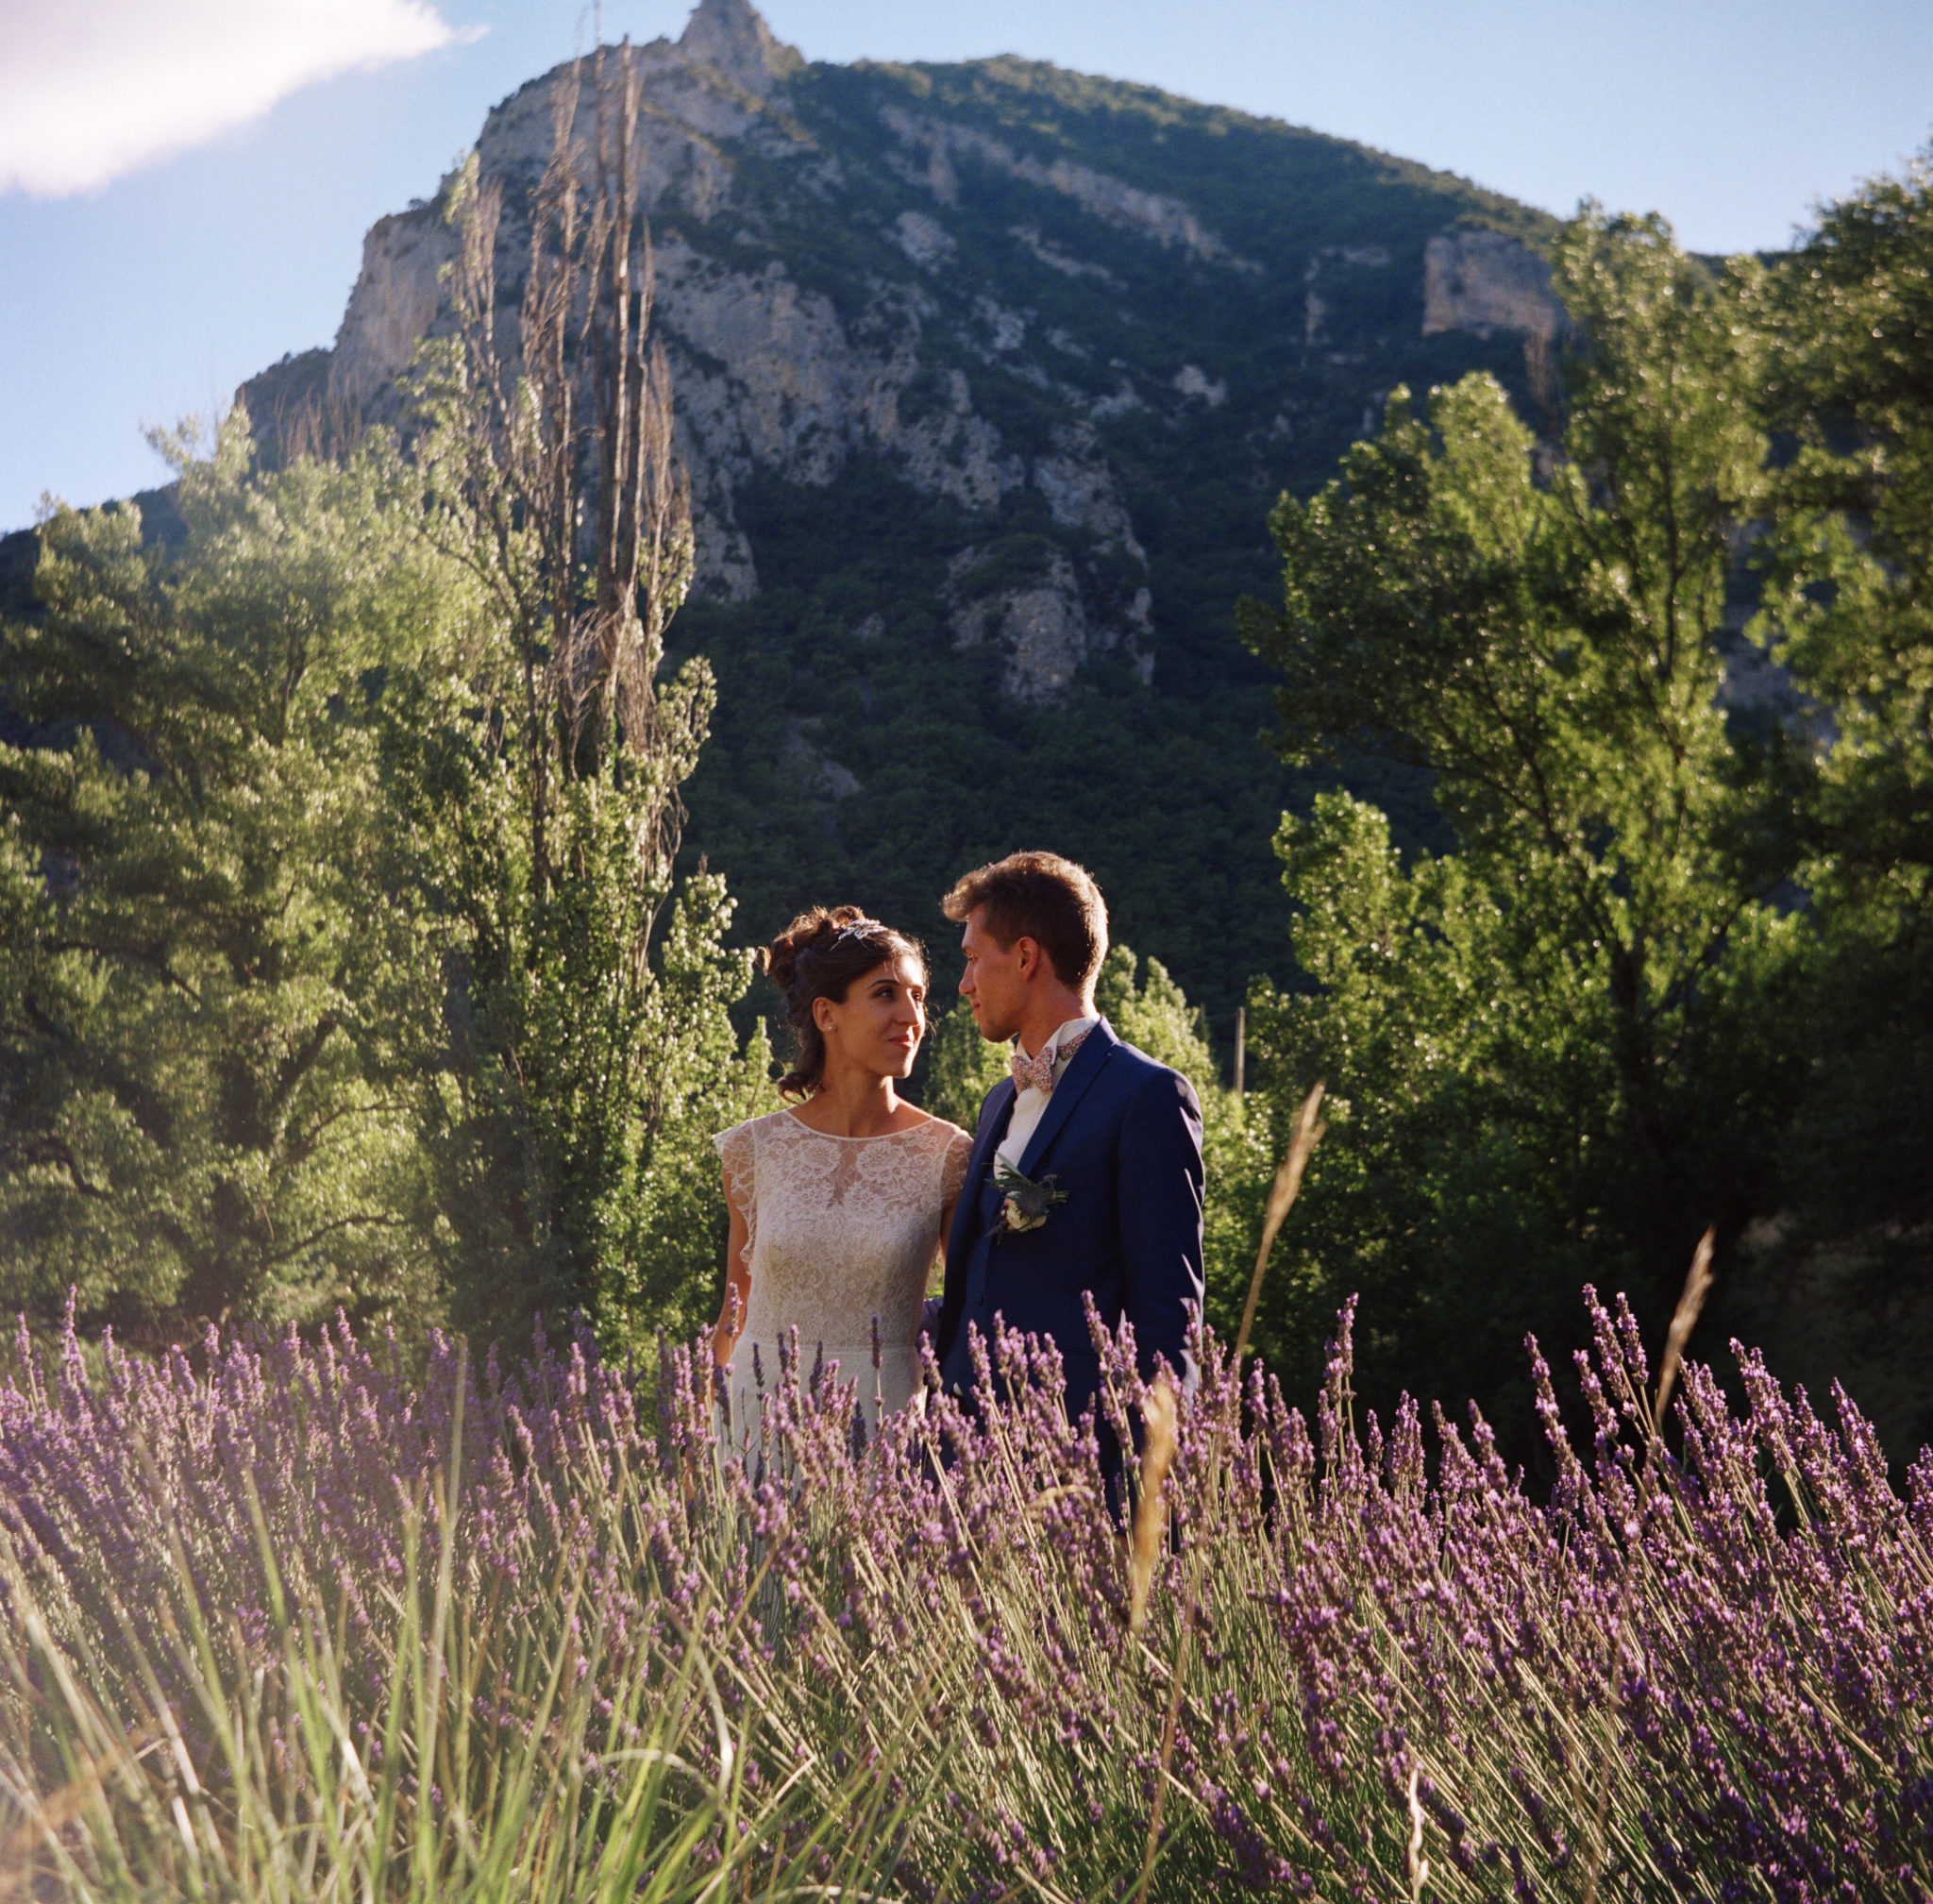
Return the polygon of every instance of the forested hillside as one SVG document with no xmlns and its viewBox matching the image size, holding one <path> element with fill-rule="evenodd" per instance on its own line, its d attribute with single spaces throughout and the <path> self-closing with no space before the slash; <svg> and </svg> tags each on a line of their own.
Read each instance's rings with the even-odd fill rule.
<svg viewBox="0 0 1933 1904">
<path fill-rule="evenodd" d="M 698 583 L 671 637 L 674 654 L 706 654 L 721 684 L 714 736 L 691 787 L 686 851 L 729 873 L 748 935 L 768 935 L 802 903 L 849 898 L 938 939 L 937 895 L 962 868 L 1022 843 L 1051 844 L 1093 868 L 1133 942 L 1162 958 L 1208 1011 L 1223 1046 L 1250 973 L 1287 974 L 1286 912 L 1264 842 L 1284 804 L 1305 802 L 1308 783 L 1254 744 L 1267 715 L 1267 680 L 1235 637 L 1233 601 L 1272 581 L 1265 518 L 1275 494 L 1318 483 L 1398 380 L 1422 387 L 1482 366 L 1525 393 L 1525 344 L 1540 350 L 1560 320 L 1542 263 L 1502 234 L 1547 234 L 1549 221 L 1455 178 L 1340 141 L 1135 87 L 1003 59 L 957 67 L 806 66 L 737 0 L 711 0 L 677 46 L 644 48 L 644 107 L 634 145 L 658 261 L 657 328 L 668 352 L 698 519 Z M 378 227 L 332 356 L 286 366 L 244 393 L 260 426 L 273 426 L 315 389 L 360 417 L 393 414 L 400 339 L 449 306 L 430 273 L 450 255 L 444 196 Z M 505 188 L 496 265 L 507 300 L 524 283 L 528 200 L 561 75 L 548 75 L 495 110 L 479 144 L 482 173 Z M 1416 782 L 1386 770 L 1367 782 L 1411 839 L 1432 825 Z"/>
</svg>

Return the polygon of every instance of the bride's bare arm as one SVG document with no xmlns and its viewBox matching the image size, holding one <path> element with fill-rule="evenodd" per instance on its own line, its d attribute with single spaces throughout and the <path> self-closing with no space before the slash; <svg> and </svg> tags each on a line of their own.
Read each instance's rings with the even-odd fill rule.
<svg viewBox="0 0 1933 1904">
<path fill-rule="evenodd" d="M 956 1133 L 953 1149 L 946 1164 L 943 1182 L 947 1186 L 934 1257 L 934 1265 L 943 1265 L 959 1201 L 964 1189 L 966 1166 L 971 1145 L 965 1133 Z"/>
<path fill-rule="evenodd" d="M 929 1295 L 938 1293 L 939 1286 L 936 1273 L 943 1270 L 946 1253 L 958 1200 L 957 1192 L 944 1206 L 933 1255 L 929 1265 L 927 1291 Z"/>
<path fill-rule="evenodd" d="M 714 1359 L 720 1368 L 729 1365 L 747 1313 L 750 1290 L 750 1272 L 745 1256 L 749 1228 L 745 1215 L 732 1196 L 728 1173 L 727 1199 L 730 1215 L 726 1287 L 720 1315 L 714 1333 Z"/>
</svg>

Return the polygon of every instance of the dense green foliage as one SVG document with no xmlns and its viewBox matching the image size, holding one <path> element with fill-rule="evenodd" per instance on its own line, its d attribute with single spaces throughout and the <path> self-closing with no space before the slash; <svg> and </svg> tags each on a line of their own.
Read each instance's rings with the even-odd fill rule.
<svg viewBox="0 0 1933 1904">
<path fill-rule="evenodd" d="M 1924 161 L 1900 179 L 1882 178 L 1829 212 L 1813 241 L 1768 278 L 1757 312 L 1773 345 L 1768 411 L 1794 450 L 1780 477 L 1778 536 L 1769 552 L 1773 606 L 1790 666 L 1822 709 L 1832 747 L 1809 766 L 1801 880 L 1815 904 L 1824 952 L 1807 1051 L 1807 1093 L 1789 1143 L 1790 1179 L 1810 1232 L 1820 1235 L 1933 1219 L 1933 173 Z"/>
<path fill-rule="evenodd" d="M 1808 378 L 1797 337 L 1837 366 L 1857 359 L 1835 331 L 1864 324 L 1924 283 L 1925 193 L 1888 186 L 1828 217 L 1815 244 L 1770 274 L 1742 264 L 1717 279 L 1674 250 L 1662 225 L 1583 214 L 1557 245 L 1558 283 L 1586 340 L 1572 363 L 1563 442 L 1541 447 L 1486 377 L 1432 391 L 1423 421 L 1399 390 L 1378 437 L 1351 449 L 1335 482 L 1274 515 L 1286 582 L 1283 609 L 1246 608 L 1248 639 L 1282 671 L 1280 748 L 1304 765 L 1359 747 L 1429 772 L 1457 851 L 1402 855 L 1380 811 L 1340 793 L 1284 820 L 1277 841 L 1306 989 L 1255 993 L 1256 1040 L 1279 1109 L 1322 1074 L 1339 1096 L 1296 1269 L 1269 1292 L 1264 1338 L 1303 1355 L 1337 1293 L 1364 1288 L 1386 1321 L 1369 1379 L 1421 1389 L 1447 1364 L 1496 1397 L 1525 1329 L 1560 1340 L 1568 1292 L 1592 1276 L 1662 1313 L 1700 1231 L 1713 1225 L 1742 1300 L 1764 1275 L 1767 1219 L 1819 1238 L 1925 1220 L 1927 770 L 1924 511 L 1914 491 L 1933 437 L 1901 377 Z M 1767 642 L 1812 700 L 1809 714 L 1736 686 Z M 1872 237 L 1878 206 L 1895 212 L 1885 243 Z M 1796 457 L 1775 454 L 1776 430 L 1802 442 Z"/>
<path fill-rule="evenodd" d="M 6 670 L 17 712 L 42 724 L 0 753 L 7 810 L 0 950 L 4 1301 L 48 1314 L 74 1285 L 87 1312 L 176 1329 L 198 1316 L 310 1317 L 333 1306 L 391 1314 L 410 1331 L 449 1314 L 490 1335 L 584 1305 L 617 1344 L 636 1326 L 693 1327 L 710 1294 L 725 1218 L 709 1134 L 764 1102 L 764 1043 L 743 1053 L 726 1013 L 749 975 L 747 954 L 724 950 L 731 905 L 716 875 L 641 888 L 622 774 L 580 780 L 558 804 L 557 873 L 547 905 L 531 904 L 519 760 L 481 711 L 505 666 L 505 632 L 453 520 L 423 510 L 423 476 L 378 436 L 345 464 L 251 473 L 245 417 L 235 416 L 210 461 L 179 455 L 180 539 L 144 541 L 137 510 L 58 513 L 42 531 L 41 617 L 9 630 Z M 668 922 L 647 939 L 638 914 L 664 905 Z"/>
<path fill-rule="evenodd" d="M 395 863 L 399 842 L 385 821 L 382 752 L 361 683 L 372 669 L 462 637 L 475 605 L 410 534 L 401 469 L 369 454 L 342 471 L 307 465 L 259 484 L 245 480 L 246 432 L 230 428 L 210 463 L 178 454 L 181 547 L 143 542 L 140 511 L 58 512 L 42 529 L 39 577 L 44 617 L 8 634 L 8 695 L 48 745 L 0 749 L 6 819 L 0 987 L 6 1301 L 51 1311 L 73 1283 L 87 1307 L 142 1320 L 160 1312 L 302 1314 L 332 1302 L 423 1308 L 436 1283 L 434 1216 L 407 1104 L 416 1076 L 436 1041 L 433 965 Z"/>
<path fill-rule="evenodd" d="M 1285 499 L 1274 519 L 1288 582 L 1283 614 L 1249 613 L 1251 639 L 1284 669 L 1282 748 L 1300 762 L 1334 757 L 1343 737 L 1431 772 L 1459 851 L 1403 868 L 1380 813 L 1336 795 L 1285 825 L 1277 845 L 1298 905 L 1297 957 L 1320 990 L 1258 1001 L 1258 1042 L 1290 1090 L 1328 1071 L 1351 1123 L 1348 1168 L 1325 1171 L 1329 1272 L 1363 1276 L 1415 1356 L 1451 1355 L 1486 1388 L 1588 1267 L 1637 1285 L 1653 1308 L 1707 1220 L 1738 1222 L 1762 1205 L 1753 1129 L 1732 1112 L 1777 1090 L 1777 1063 L 1750 1027 L 1765 964 L 1788 934 L 1767 902 L 1789 864 L 1768 848 L 1718 699 L 1734 531 L 1761 508 L 1765 439 L 1736 402 L 1751 374 L 1723 301 L 1699 291 L 1662 230 L 1583 220 L 1559 247 L 1559 283 L 1592 344 L 1576 367 L 1564 457 L 1539 483 L 1533 438 L 1494 382 L 1479 375 L 1433 395 L 1425 423 L 1398 390 L 1380 435 L 1350 450 L 1338 480 L 1304 505 Z M 1523 1263 L 1523 1277 L 1487 1278 L 1497 1261 Z"/>
<path fill-rule="evenodd" d="M 412 1332 L 445 1318 L 488 1340 L 584 1309 L 614 1349 L 655 1325 L 692 1331 L 709 1296 L 725 1210 L 709 1137 L 768 1095 L 763 1039 L 742 1055 L 728 1013 L 749 981 L 750 955 L 723 946 L 732 906 L 717 875 L 675 876 L 683 784 L 707 735 L 714 686 L 701 659 L 663 677 L 664 633 L 693 571 L 689 486 L 673 455 L 668 370 L 653 340 L 633 174 L 560 136 L 530 194 L 527 276 L 513 359 L 498 329 L 494 254 L 502 192 L 470 161 L 447 194 L 455 325 L 420 349 L 408 384 L 410 448 L 378 432 L 339 460 L 256 470 L 246 409 L 237 406 L 207 464 L 178 449 L 180 540 L 143 547 L 139 512 L 58 513 L 43 535 L 37 578 L 44 614 L 8 634 L 9 677 L 24 712 L 53 727 L 0 752 L 8 800 L 0 948 L 10 982 L 0 1062 L 8 1297 L 47 1309 L 71 1281 L 95 1308 L 154 1319 L 310 1317 L 331 1303 L 391 1309 Z M 597 111 L 635 112 L 629 47 L 585 69 Z"/>
</svg>

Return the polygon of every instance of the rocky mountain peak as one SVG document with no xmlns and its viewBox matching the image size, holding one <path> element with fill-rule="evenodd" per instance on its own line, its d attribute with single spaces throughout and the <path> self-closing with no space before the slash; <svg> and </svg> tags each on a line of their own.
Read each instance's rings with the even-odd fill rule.
<svg viewBox="0 0 1933 1904">
<path fill-rule="evenodd" d="M 1461 181 L 1297 128 L 1029 62 L 813 68 L 773 35 L 749 0 L 701 0 L 681 37 L 633 48 L 640 101 L 630 158 L 657 268 L 652 327 L 674 378 L 676 450 L 691 480 L 698 574 L 670 648 L 707 655 L 720 682 L 718 728 L 692 789 L 688 848 L 729 868 L 757 934 L 828 893 L 860 893 L 880 917 L 931 918 L 934 894 L 991 841 L 1051 840 L 1108 873 L 1120 904 L 1228 1019 L 1239 1002 L 1231 978 L 1279 959 L 1290 924 L 1273 862 L 1253 852 L 1305 784 L 1245 742 L 1269 717 L 1269 684 L 1234 637 L 1230 601 L 1282 587 L 1265 520 L 1274 497 L 1317 488 L 1399 384 L 1420 392 L 1481 368 L 1521 390 L 1561 345 L 1562 315 L 1536 244 L 1543 220 Z M 458 244 L 445 194 L 375 225 L 333 348 L 277 364 L 243 392 L 267 454 L 407 417 L 403 375 L 420 340 L 454 327 L 447 266 Z M 496 261 L 503 314 L 514 313 L 529 263 L 531 193 L 552 154 L 561 88 L 575 87 L 580 143 L 595 128 L 583 70 L 560 66 L 493 108 L 478 138 L 477 165 L 504 191 Z"/>
<path fill-rule="evenodd" d="M 631 160 L 656 240 L 656 326 L 677 381 L 678 451 L 693 477 L 698 600 L 743 604 L 762 591 L 753 531 L 782 545 L 789 504 L 882 465 L 904 487 L 895 509 L 955 511 L 934 532 L 920 612 L 961 650 L 1000 649 L 1005 698 L 1025 703 L 1063 699 L 1087 663 L 1111 654 L 1151 683 L 1160 629 L 1176 613 L 1137 524 L 1171 505 L 1167 485 L 1202 456 L 1245 498 L 1318 480 L 1399 381 L 1424 388 L 1470 363 L 1521 365 L 1523 338 L 1549 347 L 1563 327 L 1548 267 L 1516 234 L 1444 215 L 1490 210 L 1414 177 L 1356 183 L 1332 207 L 1309 177 L 1355 178 L 1353 155 L 1329 141 L 1173 102 L 1185 140 L 1152 126 L 1099 148 L 1083 130 L 1094 83 L 1043 69 L 853 70 L 837 86 L 789 88 L 783 115 L 759 107 L 805 64 L 746 0 L 700 0 L 679 40 L 635 49 L 644 100 Z M 374 227 L 334 348 L 264 375 L 244 395 L 265 438 L 308 409 L 371 421 L 398 420 L 397 380 L 421 339 L 452 324 L 445 270 L 457 241 L 440 204 L 423 204 Z M 524 87 L 491 112 L 477 147 L 481 171 L 508 188 L 497 259 L 501 285 L 514 296 L 529 246 L 525 200 L 555 138 L 554 102 L 568 65 Z M 1261 506 L 1245 500 L 1248 521 L 1229 532 L 1252 544 Z M 1438 336 L 1494 346 L 1475 354 Z"/>
<path fill-rule="evenodd" d="M 700 0 L 677 44 L 687 59 L 710 66 L 736 85 L 762 96 L 769 93 L 777 81 L 805 63 L 798 49 L 779 41 L 748 0 Z"/>
</svg>

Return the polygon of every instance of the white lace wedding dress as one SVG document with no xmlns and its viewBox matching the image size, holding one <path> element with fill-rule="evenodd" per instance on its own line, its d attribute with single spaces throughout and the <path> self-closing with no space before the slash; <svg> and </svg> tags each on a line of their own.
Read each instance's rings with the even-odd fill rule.
<svg viewBox="0 0 1933 1904">
<path fill-rule="evenodd" d="M 923 1296 L 941 1238 L 941 1216 L 962 1188 L 972 1141 L 967 1133 L 938 1118 L 903 1131 L 859 1138 L 832 1137 L 813 1130 L 788 1110 L 738 1124 L 716 1137 L 729 1191 L 748 1222 L 748 1304 L 729 1373 L 732 1431 L 741 1438 L 759 1422 L 757 1365 L 766 1390 L 778 1380 L 780 1339 L 797 1328 L 801 1381 L 809 1378 L 817 1357 L 838 1361 L 841 1381 L 856 1381 L 868 1427 L 905 1404 L 918 1385 L 917 1340 Z M 882 1350 L 877 1380 L 872 1367 L 874 1322 Z"/>
</svg>

